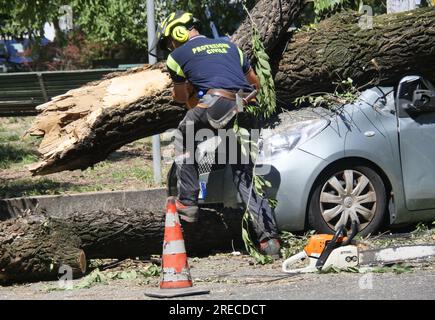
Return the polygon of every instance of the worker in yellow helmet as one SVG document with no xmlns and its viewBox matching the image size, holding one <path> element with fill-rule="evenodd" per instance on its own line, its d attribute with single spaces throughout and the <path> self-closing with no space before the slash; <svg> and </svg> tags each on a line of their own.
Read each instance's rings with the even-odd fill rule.
<svg viewBox="0 0 435 320">
<path fill-rule="evenodd" d="M 252 91 L 260 89 L 260 83 L 248 59 L 236 45 L 228 41 L 220 39 L 210 39 L 199 33 L 199 21 L 190 13 L 180 11 L 172 13 L 160 24 L 157 34 L 158 45 L 161 49 L 170 51 L 167 61 L 168 70 L 174 83 L 173 94 L 175 101 L 185 104 L 189 110 L 178 128 L 185 137 L 187 128 L 191 123 L 195 132 L 202 128 L 214 129 L 228 129 L 233 127 L 237 107 L 236 102 L 236 93 L 243 91 L 243 97 L 252 96 Z M 273 212 L 268 201 L 251 187 L 253 164 L 232 164 L 234 181 L 242 198 L 255 218 L 254 228 L 257 234 L 261 249 L 265 253 L 275 257 L 279 256 L 280 246 L 278 232 Z M 177 172 L 179 188 L 178 192 L 177 209 L 182 220 L 189 222 L 197 222 L 199 212 L 198 205 L 199 184 L 198 165 L 195 160 L 195 150 L 184 153 L 189 157 L 193 157 L 192 161 L 186 161 L 179 164 Z"/>
</svg>

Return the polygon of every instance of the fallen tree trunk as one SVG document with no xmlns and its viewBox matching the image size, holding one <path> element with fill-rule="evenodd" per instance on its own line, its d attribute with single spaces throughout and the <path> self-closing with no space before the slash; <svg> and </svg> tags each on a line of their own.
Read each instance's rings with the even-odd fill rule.
<svg viewBox="0 0 435 320">
<path fill-rule="evenodd" d="M 313 29 L 296 33 L 287 46 L 279 65 L 279 70 L 275 78 L 277 93 L 281 101 L 288 104 L 296 98 L 314 92 L 333 92 L 341 81 L 350 78 L 357 87 L 369 84 L 373 86 L 378 84 L 397 85 L 401 78 L 408 74 L 421 74 L 431 80 L 435 80 L 435 8 L 425 8 L 392 15 L 382 15 L 373 17 L 373 28 L 361 28 L 359 24 L 361 15 L 353 13 L 339 14 L 323 21 Z"/>
<path fill-rule="evenodd" d="M 84 169 L 107 158 L 109 154 L 127 143 L 176 127 L 186 110 L 172 101 L 169 78 L 163 65 L 152 68 L 146 66 L 139 70 L 109 75 L 105 79 L 71 91 L 37 108 L 42 111 L 28 132 L 32 135 L 43 137 L 39 150 L 42 156 L 42 161 L 29 167 L 33 175 L 43 175 L 66 170 Z M 265 40 L 265 48 L 270 52 L 285 34 L 285 29 L 302 7 L 302 0 L 260 0 L 250 13 L 260 28 L 260 37 Z M 233 38 L 241 48 L 249 48 L 251 40 L 248 35 L 251 31 L 251 21 L 247 18 Z M 275 7 L 278 11 L 269 9 Z"/>
<path fill-rule="evenodd" d="M 420 73 L 433 80 L 435 71 L 435 8 L 424 8 L 409 12 L 374 17 L 373 28 L 362 30 L 359 26 L 359 15 L 350 13 L 338 14 L 324 21 L 311 30 L 299 31 L 291 40 L 279 64 L 279 70 L 275 77 L 278 98 L 282 104 L 289 106 L 296 97 L 319 91 L 331 92 L 342 79 L 352 78 L 357 85 L 372 84 L 395 84 L 404 75 L 411 73 Z M 119 147 L 132 141 L 176 127 L 185 112 L 184 108 L 176 105 L 172 102 L 170 90 L 171 83 L 163 67 L 147 68 L 134 72 L 127 72 L 70 92 L 42 106 L 43 111 L 30 130 L 30 134 L 44 137 L 39 149 L 43 158 L 42 162 L 30 167 L 32 173 L 41 175 L 66 170 L 84 169 L 102 160 Z M 272 25 L 280 22 L 273 20 Z M 261 32 L 267 32 L 266 27 Z M 281 44 L 287 41 L 281 39 Z M 246 28 L 246 23 L 241 28 Z M 295 2 L 295 6 L 301 5 Z"/>
<path fill-rule="evenodd" d="M 69 229 L 68 225 L 60 221 L 49 224 L 46 220 L 39 217 L 30 217 L 26 218 L 18 218 L 0 223 L 0 283 L 30 281 L 35 279 L 44 280 L 55 279 L 59 272 L 69 272 L 72 276 L 77 277 L 83 275 L 86 270 L 86 257 L 84 252 L 81 248 L 81 241 L 79 237 Z M 60 268 L 67 266 L 67 269 Z"/>
<path fill-rule="evenodd" d="M 234 34 L 232 35 L 231 40 L 251 59 L 253 55 L 252 52 L 252 24 L 251 19 L 254 21 L 259 31 L 260 37 L 268 54 L 272 54 L 277 45 L 284 39 L 290 26 L 303 9 L 304 5 L 304 0 L 282 0 L 280 1 L 259 1 L 251 11 L 249 15 Z"/>
<path fill-rule="evenodd" d="M 85 169 L 100 161 L 105 160 L 110 153 L 128 143 L 153 134 L 160 133 L 167 129 L 172 128 L 182 119 L 185 109 L 173 102 L 170 88 L 172 84 L 170 78 L 162 64 L 153 67 L 147 66 L 136 70 L 110 75 L 104 79 L 70 91 L 63 95 L 56 97 L 51 101 L 38 107 L 42 112 L 28 132 L 32 135 L 44 137 L 38 150 L 43 156 L 42 161 L 29 167 L 33 174 L 43 175 L 66 170 Z"/>
<path fill-rule="evenodd" d="M 52 217 L 48 218 L 40 215 L 24 217 L 8 220 L 0 223 L 0 282 L 7 283 L 19 281 L 28 281 L 56 279 L 61 265 L 66 265 L 71 267 L 75 276 L 81 276 L 86 268 L 85 253 L 87 259 L 96 258 L 123 258 L 161 254 L 165 217 L 165 212 L 152 212 L 145 210 L 115 209 L 86 212 L 78 212 L 65 217 Z M 241 231 L 241 214 L 233 211 L 226 211 L 219 213 L 213 210 L 201 210 L 200 219 L 196 225 L 183 224 L 186 249 L 190 256 L 208 254 L 213 251 L 231 250 L 235 248 L 242 248 Z"/>
</svg>

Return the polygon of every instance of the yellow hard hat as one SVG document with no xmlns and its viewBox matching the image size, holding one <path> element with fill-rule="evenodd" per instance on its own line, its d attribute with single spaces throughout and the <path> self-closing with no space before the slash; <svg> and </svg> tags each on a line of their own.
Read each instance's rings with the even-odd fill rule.
<svg viewBox="0 0 435 320">
<path fill-rule="evenodd" d="M 178 42 L 183 43 L 188 40 L 188 31 L 195 27 L 198 27 L 200 21 L 194 17 L 192 13 L 182 11 L 178 11 L 172 13 L 158 26 L 156 38 L 157 44 L 162 50 L 167 50 L 167 39 L 171 37 Z"/>
</svg>

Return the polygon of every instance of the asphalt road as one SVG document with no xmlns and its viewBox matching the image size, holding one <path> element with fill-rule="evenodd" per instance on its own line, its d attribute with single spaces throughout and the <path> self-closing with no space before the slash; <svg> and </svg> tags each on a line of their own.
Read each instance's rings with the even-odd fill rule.
<svg viewBox="0 0 435 320">
<path fill-rule="evenodd" d="M 355 300 L 367 299 L 374 300 L 380 299 L 435 300 L 435 263 L 431 262 L 413 269 L 409 272 L 398 274 L 393 272 L 356 274 L 352 273 L 324 274 L 311 274 L 299 275 L 283 278 L 280 268 L 282 261 L 278 261 L 273 264 L 264 266 L 253 265 L 246 256 L 233 257 L 228 255 L 218 255 L 209 258 L 190 260 L 191 272 L 195 288 L 206 289 L 211 291 L 209 295 L 196 296 L 180 299 L 235 300 L 293 300 L 322 299 Z M 154 277 L 148 285 L 137 279 L 133 280 L 118 280 L 112 281 L 107 284 L 97 284 L 88 289 L 60 290 L 52 290 L 58 287 L 58 282 L 44 282 L 6 287 L 0 287 L 0 300 L 9 299 L 110 299 L 122 299 L 137 300 L 152 299 L 145 296 L 145 292 L 155 291 L 159 283 L 159 277 Z"/>
<path fill-rule="evenodd" d="M 362 275 L 358 274 L 310 275 L 304 276 L 303 278 L 283 280 L 278 283 L 273 283 L 265 285 L 253 285 L 242 287 L 215 286 L 207 299 L 238 299 L 242 300 L 246 299 L 275 300 L 305 300 L 309 299 L 320 300 L 368 300 L 375 300 L 379 299 L 386 300 L 402 299 L 409 300 L 435 300 L 435 272 L 433 271 L 421 271 L 409 274 L 370 274 Z"/>
</svg>

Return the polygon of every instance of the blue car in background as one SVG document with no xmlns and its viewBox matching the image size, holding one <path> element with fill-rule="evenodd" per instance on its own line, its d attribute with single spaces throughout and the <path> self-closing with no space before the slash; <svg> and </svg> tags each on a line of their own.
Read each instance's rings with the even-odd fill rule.
<svg viewBox="0 0 435 320">
<path fill-rule="evenodd" d="M 0 72 L 13 72 L 26 71 L 28 64 L 32 62 L 31 58 L 25 56 L 25 51 L 26 49 L 24 41 L 10 40 L 0 40 Z"/>
<path fill-rule="evenodd" d="M 31 40 L 25 39 L 21 41 L 13 39 L 6 40 L 4 39 L 0 39 L 0 72 L 18 72 L 29 71 L 29 64 L 33 62 L 32 58 L 25 55 L 25 51 L 31 46 Z M 50 41 L 44 37 L 41 41 L 41 45 L 45 45 Z"/>
</svg>

